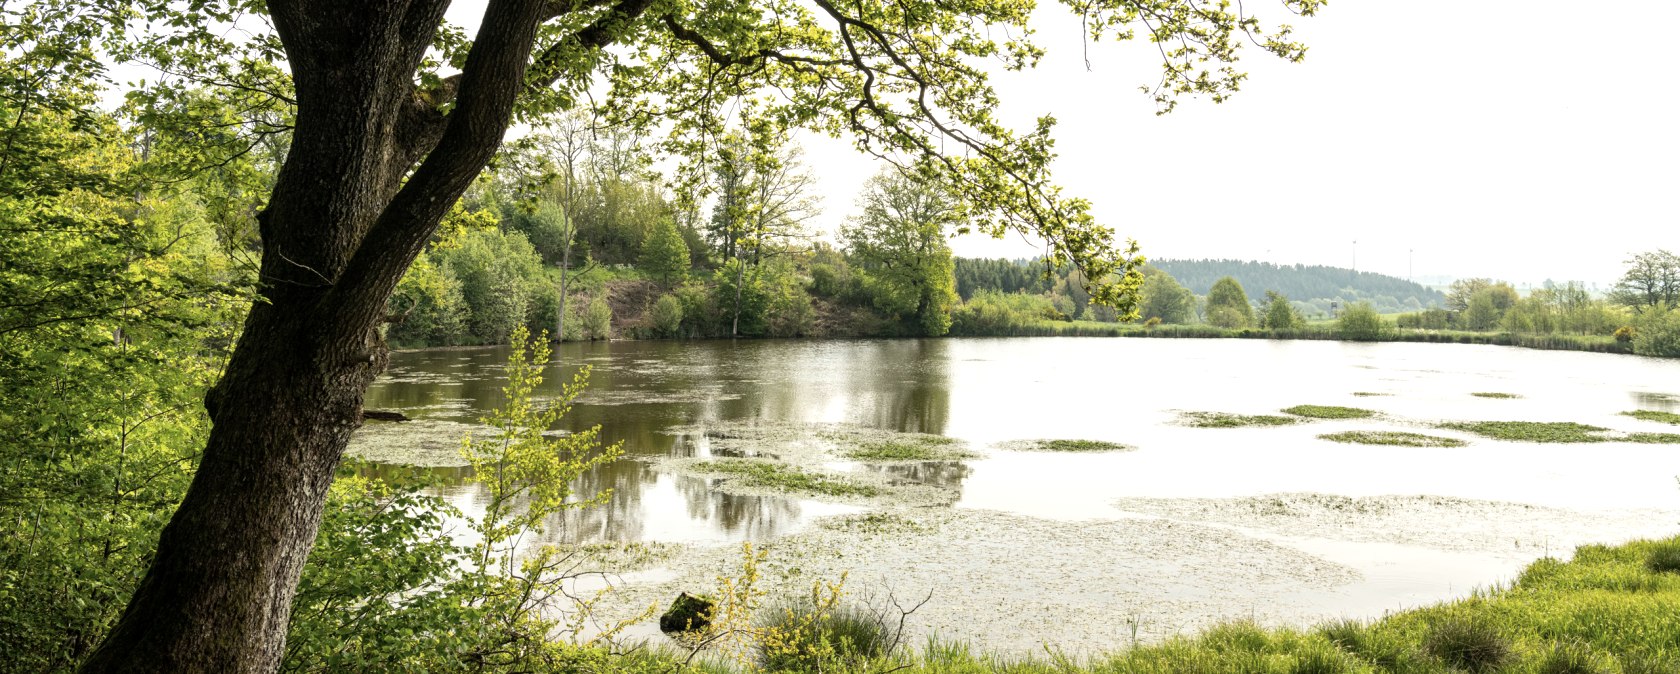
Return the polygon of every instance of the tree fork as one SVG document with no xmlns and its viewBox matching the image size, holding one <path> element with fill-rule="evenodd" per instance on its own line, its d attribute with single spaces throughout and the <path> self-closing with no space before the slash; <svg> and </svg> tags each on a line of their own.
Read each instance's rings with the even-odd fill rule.
<svg viewBox="0 0 1680 674">
<path fill-rule="evenodd" d="M 179 509 L 160 536 L 157 554 L 115 628 L 80 670 L 84 672 L 272 672 L 280 667 L 295 588 L 320 524 L 326 494 L 352 432 L 360 425 L 364 390 L 386 365 L 386 352 L 377 332 L 387 298 L 440 221 L 497 149 L 524 81 L 537 26 L 546 11 L 541 0 L 492 0 L 459 81 L 449 83 L 457 103 L 447 117 L 413 87 L 414 74 L 448 3 L 444 0 L 352 3 L 272 0 L 268 5 L 292 65 L 298 96 L 297 137 L 263 216 L 262 301 L 253 308 L 224 375 L 205 400 L 213 425 L 200 467 Z"/>
</svg>

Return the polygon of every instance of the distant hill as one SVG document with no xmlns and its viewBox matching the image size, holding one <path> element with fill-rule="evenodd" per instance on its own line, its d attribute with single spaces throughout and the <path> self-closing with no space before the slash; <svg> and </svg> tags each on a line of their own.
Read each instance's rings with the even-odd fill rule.
<svg viewBox="0 0 1680 674">
<path fill-rule="evenodd" d="M 1400 278 L 1369 272 L 1354 272 L 1346 268 L 1300 265 L 1280 265 L 1262 262 L 1231 260 L 1151 260 L 1149 264 L 1166 272 L 1198 295 L 1206 295 L 1216 280 L 1226 276 L 1234 277 L 1242 285 L 1252 301 L 1261 302 L 1266 290 L 1277 291 L 1295 301 L 1312 305 L 1321 311 L 1327 312 L 1329 302 L 1370 301 L 1380 312 L 1390 313 L 1443 305 L 1446 299 L 1441 292 Z"/>
</svg>

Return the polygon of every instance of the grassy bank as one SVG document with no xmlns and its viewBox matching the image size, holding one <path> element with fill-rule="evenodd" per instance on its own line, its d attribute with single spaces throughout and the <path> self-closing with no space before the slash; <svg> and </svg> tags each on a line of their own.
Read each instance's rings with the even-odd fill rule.
<svg viewBox="0 0 1680 674">
<path fill-rule="evenodd" d="M 1287 339 L 1292 340 L 1343 340 L 1342 336 L 1333 324 L 1310 325 L 1303 328 L 1274 330 L 1257 328 L 1228 329 L 1210 325 L 1164 325 L 1150 326 L 1089 321 L 1042 321 L 1031 325 L 1014 326 L 988 334 L 973 334 L 964 336 L 1087 336 L 1098 337 Z M 1499 345 L 1549 350 L 1566 350 L 1626 354 L 1632 352 L 1629 345 L 1606 336 L 1457 331 L 1389 328 L 1378 341 Z"/>
<path fill-rule="evenodd" d="M 952 335 L 1007 337 L 1054 336 L 1216 339 L 1345 340 L 1335 322 L 1319 322 L 1293 329 L 1223 328 L 1206 324 L 1180 325 L 1168 324 L 1150 325 L 1084 321 L 1035 320 L 1030 322 L 997 323 L 982 325 L 954 325 Z M 1389 324 L 1376 339 L 1366 341 L 1476 344 L 1510 346 L 1548 350 L 1565 350 L 1625 354 L 1633 353 L 1630 343 L 1617 341 L 1613 336 L 1555 334 L 1539 334 L 1398 328 Z"/>
<path fill-rule="evenodd" d="M 801 659 L 798 671 L 954 674 L 986 673 L 1039 674 L 1081 672 L 1124 674 L 1449 674 L 1480 672 L 1508 674 L 1651 674 L 1680 672 L 1680 560 L 1680 538 L 1615 546 L 1583 546 L 1569 563 L 1545 558 L 1530 565 L 1511 586 L 1478 592 L 1462 600 L 1397 613 L 1370 623 L 1342 621 L 1305 629 L 1270 629 L 1238 622 L 1154 645 L 1137 646 L 1094 657 L 1061 656 L 1051 647 L 1038 656 L 1003 656 L 985 653 L 984 646 L 933 641 L 918 648 L 902 648 L 895 654 L 866 656 L 838 642 L 814 647 L 822 656 Z M 736 672 L 754 670 L 758 663 L 682 667 L 670 654 L 645 650 L 629 657 L 588 656 L 597 671 L 685 671 Z"/>
</svg>

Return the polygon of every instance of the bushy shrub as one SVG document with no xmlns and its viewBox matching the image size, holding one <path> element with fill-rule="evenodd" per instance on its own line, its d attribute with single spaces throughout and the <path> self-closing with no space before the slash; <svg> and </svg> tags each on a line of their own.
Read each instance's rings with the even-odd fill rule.
<svg viewBox="0 0 1680 674">
<path fill-rule="evenodd" d="M 1286 296 L 1268 290 L 1267 295 L 1268 300 L 1265 312 L 1261 318 L 1261 327 L 1274 330 L 1286 330 L 1301 327 L 1304 321 L 1297 310 L 1293 307 Z"/>
<path fill-rule="evenodd" d="M 1646 561 L 1646 565 L 1649 570 L 1659 573 L 1680 573 L 1680 542 L 1669 541 L 1662 544 L 1652 551 Z"/>
<path fill-rule="evenodd" d="M 667 294 L 659 298 L 652 307 L 649 313 L 652 323 L 652 327 L 657 335 L 665 337 L 680 336 L 684 314 L 682 302 L 674 294 Z"/>
<path fill-rule="evenodd" d="M 1253 324 L 1253 311 L 1242 285 L 1232 277 L 1226 276 L 1215 282 L 1211 288 L 1207 297 L 1207 321 L 1216 326 L 1230 329 L 1247 327 Z"/>
<path fill-rule="evenodd" d="M 1487 672 L 1502 666 L 1513 658 L 1512 644 L 1492 626 L 1484 622 L 1463 618 L 1451 618 L 1434 625 L 1424 643 L 1424 650 L 1434 657 L 1452 666 L 1474 672 Z"/>
<path fill-rule="evenodd" d="M 1356 341 L 1375 341 L 1384 337 L 1388 331 L 1388 326 L 1368 302 L 1358 302 L 1349 306 L 1338 321 L 1338 331 L 1341 339 Z"/>
<path fill-rule="evenodd" d="M 1680 357 L 1680 309 L 1672 309 L 1661 305 L 1649 308 L 1636 320 L 1631 340 L 1633 352 L 1639 355 L 1661 357 Z"/>
<path fill-rule="evenodd" d="M 1634 339 L 1635 331 L 1632 326 L 1625 325 L 1616 329 L 1613 334 L 1614 339 L 1620 343 L 1626 343 L 1630 342 Z"/>
<path fill-rule="evenodd" d="M 611 332 L 612 311 L 604 294 L 595 296 L 588 304 L 583 317 L 583 329 L 587 339 L 593 340 L 610 338 Z"/>
<path fill-rule="evenodd" d="M 975 336 L 984 335 L 1009 335 L 1038 323 L 1056 312 L 1049 299 L 1043 296 L 1018 293 L 1007 294 L 992 290 L 979 290 L 971 298 L 954 309 L 951 316 L 950 334 Z"/>
<path fill-rule="evenodd" d="M 1438 330 L 1445 330 L 1452 327 L 1452 315 L 1446 309 L 1432 308 L 1421 312 L 1406 314 L 1396 317 L 1397 327 L 1411 329 Z"/>
<path fill-rule="evenodd" d="M 781 672 L 810 672 L 827 671 L 845 663 L 853 663 L 884 656 L 892 645 L 888 630 L 879 617 L 867 610 L 853 606 L 841 606 L 827 612 L 816 612 L 806 603 L 792 603 L 770 608 L 763 631 L 776 636 L 775 643 L 760 643 L 760 659 L 765 670 Z"/>
</svg>

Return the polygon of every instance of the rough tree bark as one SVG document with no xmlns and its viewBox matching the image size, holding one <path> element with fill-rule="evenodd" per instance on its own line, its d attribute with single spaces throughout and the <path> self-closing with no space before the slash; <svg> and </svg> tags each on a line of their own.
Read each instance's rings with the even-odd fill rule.
<svg viewBox="0 0 1680 674">
<path fill-rule="evenodd" d="M 296 584 L 317 532 L 327 491 L 352 431 L 360 425 L 364 391 L 387 361 L 377 330 L 387 297 L 444 215 L 494 154 L 523 86 L 538 23 L 546 10 L 541 0 L 492 0 L 462 74 L 448 83 L 457 105 L 446 117 L 415 88 L 416 69 L 439 23 L 448 0 L 272 0 L 268 5 L 292 67 L 298 108 L 294 140 L 261 223 L 264 251 L 261 273 L 263 300 L 254 306 L 223 378 L 205 398 L 213 426 L 198 472 L 180 508 L 161 535 L 155 559 L 118 623 L 81 671 L 270 672 L 279 668 Z"/>
</svg>

